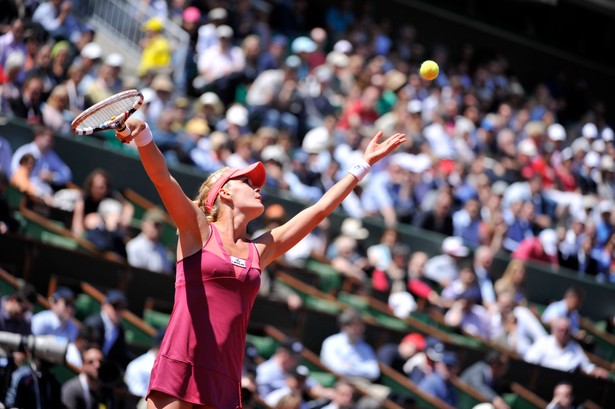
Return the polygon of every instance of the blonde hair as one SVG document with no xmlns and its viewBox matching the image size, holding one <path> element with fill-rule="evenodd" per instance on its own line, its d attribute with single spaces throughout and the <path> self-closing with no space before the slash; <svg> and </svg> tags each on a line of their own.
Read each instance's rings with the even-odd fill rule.
<svg viewBox="0 0 615 409">
<path fill-rule="evenodd" d="M 197 197 L 194 201 L 198 208 L 202 210 L 205 214 L 208 222 L 215 222 L 218 218 L 219 214 L 219 198 L 216 199 L 210 213 L 205 207 L 206 200 L 211 188 L 215 182 L 219 179 L 222 174 L 229 167 L 225 167 L 218 170 L 210 174 L 208 178 L 203 182 L 198 191 Z"/>
<path fill-rule="evenodd" d="M 509 262 L 505 271 L 500 279 L 495 282 L 495 290 L 498 294 L 505 291 L 510 290 L 515 291 L 522 288 L 516 288 L 514 281 L 513 282 L 516 271 L 520 268 L 526 269 L 522 260 L 514 259 Z"/>
</svg>

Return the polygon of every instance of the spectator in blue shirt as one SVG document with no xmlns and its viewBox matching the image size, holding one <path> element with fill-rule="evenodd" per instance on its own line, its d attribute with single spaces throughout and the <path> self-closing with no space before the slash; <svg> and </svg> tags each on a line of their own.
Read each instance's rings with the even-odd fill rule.
<svg viewBox="0 0 615 409">
<path fill-rule="evenodd" d="M 452 376 L 456 375 L 459 369 L 457 357 L 453 352 L 446 351 L 441 361 L 435 364 L 435 372 L 429 375 L 420 382 L 418 386 L 425 392 L 437 398 L 454 407 L 457 407 L 457 392 L 454 386 L 450 380 Z"/>
</svg>

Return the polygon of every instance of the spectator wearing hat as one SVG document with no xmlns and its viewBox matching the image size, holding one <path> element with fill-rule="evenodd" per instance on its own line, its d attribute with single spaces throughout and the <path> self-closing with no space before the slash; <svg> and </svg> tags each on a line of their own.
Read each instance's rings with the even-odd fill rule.
<svg viewBox="0 0 615 409">
<path fill-rule="evenodd" d="M 141 52 L 141 56 L 139 66 L 137 72 L 139 76 L 144 76 L 148 71 L 152 70 L 156 72 L 160 72 L 169 68 L 172 60 L 172 51 L 170 43 L 163 35 L 164 23 L 162 19 L 158 17 L 152 17 L 142 25 L 143 36 L 140 42 Z"/>
<path fill-rule="evenodd" d="M 426 393 L 440 399 L 451 406 L 456 407 L 458 398 L 456 389 L 450 379 L 457 374 L 459 370 L 459 365 L 457 357 L 454 352 L 445 351 L 441 360 L 436 362 L 434 372 L 426 376 L 417 386 Z"/>
<path fill-rule="evenodd" d="M 271 407 L 277 407 L 278 403 L 284 398 L 288 396 L 296 396 L 302 398 L 298 408 L 303 409 L 310 408 L 303 398 L 304 394 L 307 390 L 306 383 L 309 373 L 309 369 L 303 365 L 297 365 L 285 373 L 285 386 L 282 387 L 271 392 L 264 397 L 265 402 Z"/>
<path fill-rule="evenodd" d="M 299 363 L 301 358 L 301 353 L 304 347 L 297 339 L 289 338 L 279 343 L 275 353 L 267 360 L 259 364 L 256 368 L 256 382 L 258 393 L 261 397 L 267 397 L 273 392 L 287 387 L 286 374 L 293 371 Z M 306 376 L 305 385 L 305 390 L 318 396 L 322 394 L 324 388 L 315 380 Z"/>
<path fill-rule="evenodd" d="M 126 244 L 127 259 L 129 264 L 134 267 L 141 268 L 160 273 L 169 274 L 173 274 L 173 266 L 172 261 L 169 255 L 169 251 L 164 245 L 161 240 L 162 232 L 166 221 L 164 212 L 157 208 L 151 208 L 145 214 L 141 222 L 141 232 Z"/>
<path fill-rule="evenodd" d="M 71 342 L 75 342 L 79 334 L 79 330 L 74 321 L 75 308 L 74 305 L 74 293 L 70 288 L 64 287 L 58 287 L 49 299 L 50 309 L 39 312 L 32 317 L 32 335 L 55 335 L 65 338 Z"/>
<path fill-rule="evenodd" d="M 165 111 L 170 111 L 173 107 L 173 96 L 175 89 L 175 85 L 169 75 L 161 73 L 154 76 L 149 87 L 153 92 L 148 102 L 147 113 L 146 118 L 156 126 L 158 121 Z"/>
<path fill-rule="evenodd" d="M 142 398 L 146 398 L 150 379 L 151 371 L 153 367 L 155 359 L 159 351 L 160 347 L 165 331 L 164 329 L 159 329 L 154 335 L 152 339 L 151 345 L 148 351 L 132 360 L 127 366 L 124 376 L 124 382 L 132 395 Z"/>
<path fill-rule="evenodd" d="M 122 314 L 127 306 L 127 300 L 123 292 L 119 290 L 110 290 L 106 295 L 102 303 L 100 312 L 94 313 L 84 320 L 84 338 L 87 342 L 94 343 L 101 346 L 101 349 L 106 359 L 114 363 L 124 370 L 133 357 L 127 347 L 124 328 L 121 323 L 122 319 Z"/>
<path fill-rule="evenodd" d="M 403 337 L 399 343 L 386 343 L 379 347 L 376 354 L 379 362 L 395 370 L 400 373 L 404 373 L 404 366 L 408 360 L 412 358 L 416 353 L 424 351 L 426 342 L 424 337 L 420 334 L 416 333 L 410 333 Z"/>
<path fill-rule="evenodd" d="M 249 89 L 245 99 L 249 111 L 250 121 L 254 127 L 269 127 L 286 131 L 293 139 L 298 136 L 300 110 L 291 107 L 298 101 L 300 96 L 297 90 L 297 74 L 300 63 L 299 57 L 292 55 L 287 57 L 282 67 L 278 69 L 269 69 L 261 72 L 256 78 Z"/>
<path fill-rule="evenodd" d="M 443 240 L 441 248 L 442 254 L 436 255 L 430 258 L 426 263 L 424 269 L 424 276 L 429 279 L 437 283 L 443 288 L 447 287 L 451 282 L 458 278 L 459 274 L 459 263 L 470 254 L 469 249 L 463 244 L 463 240 L 459 237 L 451 236 Z"/>
<path fill-rule="evenodd" d="M 83 77 L 79 84 L 79 91 L 84 94 L 93 80 L 96 76 L 101 63 L 103 54 L 102 47 L 97 43 L 92 41 L 84 45 L 80 52 L 80 58 L 78 61 L 81 65 L 84 72 Z"/>
<path fill-rule="evenodd" d="M 219 38 L 216 32 L 217 27 L 226 24 L 228 19 L 228 13 L 226 9 L 219 7 L 215 7 L 208 12 L 207 17 L 208 23 L 200 26 L 198 30 L 197 41 L 195 50 L 197 55 L 201 55 L 206 52 L 210 48 L 219 44 Z"/>
<path fill-rule="evenodd" d="M 230 104 L 234 101 L 236 88 L 241 78 L 243 70 L 246 68 L 246 61 L 244 52 L 241 48 L 233 44 L 234 32 L 230 26 L 226 25 L 221 25 L 214 29 L 219 42 L 199 53 L 197 65 L 198 71 L 198 75 L 193 82 L 193 85 L 198 92 L 214 91 L 226 105 Z"/>
<path fill-rule="evenodd" d="M 24 54 L 17 52 L 16 53 L 10 54 L 4 66 L 0 66 L 0 71 L 4 68 L 4 82 L 0 91 L 0 111 L 10 114 L 11 110 L 9 101 L 12 99 L 19 99 L 22 91 L 22 83 L 19 79 L 23 69 L 25 61 Z"/>
<path fill-rule="evenodd" d="M 492 350 L 487 353 L 483 359 L 466 368 L 460 375 L 461 380 L 474 388 L 489 400 L 493 405 L 494 409 L 509 409 L 508 405 L 501 395 L 507 391 L 506 386 L 503 381 L 508 371 L 509 363 L 509 359 L 507 355 L 498 351 Z"/>
</svg>

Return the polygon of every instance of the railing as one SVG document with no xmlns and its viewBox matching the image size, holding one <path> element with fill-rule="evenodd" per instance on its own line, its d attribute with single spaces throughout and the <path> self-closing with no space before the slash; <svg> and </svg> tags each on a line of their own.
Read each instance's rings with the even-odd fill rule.
<svg viewBox="0 0 615 409">
<path fill-rule="evenodd" d="M 141 28 L 143 23 L 153 17 L 157 16 L 156 11 L 148 5 L 138 0 L 80 0 L 77 4 L 76 11 L 77 15 L 83 18 L 89 19 L 90 24 L 94 25 L 97 29 L 105 30 L 115 36 L 123 49 L 117 51 L 124 54 L 133 55 L 140 55 L 141 51 L 139 43 L 143 35 Z M 179 25 L 166 18 L 164 26 L 164 35 L 170 41 L 173 52 L 173 74 L 175 82 L 178 86 L 183 86 L 185 81 L 184 72 L 185 63 L 189 50 L 189 36 Z"/>
</svg>

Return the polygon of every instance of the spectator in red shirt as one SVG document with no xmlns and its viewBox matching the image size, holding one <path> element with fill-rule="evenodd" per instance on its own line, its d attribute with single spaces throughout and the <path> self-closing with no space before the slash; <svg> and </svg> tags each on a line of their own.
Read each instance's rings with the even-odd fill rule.
<svg viewBox="0 0 615 409">
<path fill-rule="evenodd" d="M 376 104 L 380 97 L 381 91 L 376 86 L 368 86 L 362 93 L 360 98 L 353 102 L 349 103 L 343 113 L 338 125 L 341 129 L 355 128 L 372 125 L 379 117 L 378 113 L 375 108 Z"/>
<path fill-rule="evenodd" d="M 518 247 L 512 254 L 512 258 L 524 261 L 539 261 L 549 263 L 556 268 L 558 265 L 558 239 L 556 231 L 552 229 L 543 229 L 537 237 L 533 237 L 527 238 L 521 241 Z"/>
</svg>

